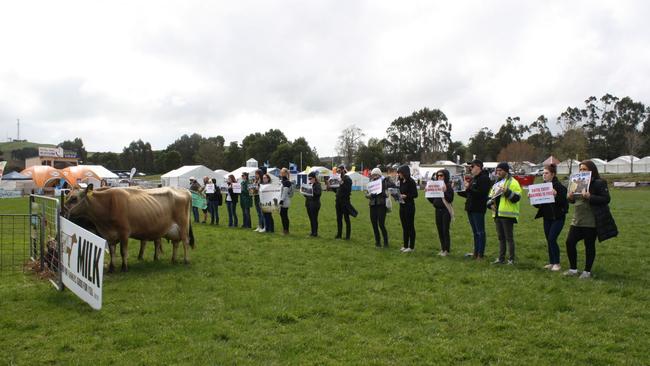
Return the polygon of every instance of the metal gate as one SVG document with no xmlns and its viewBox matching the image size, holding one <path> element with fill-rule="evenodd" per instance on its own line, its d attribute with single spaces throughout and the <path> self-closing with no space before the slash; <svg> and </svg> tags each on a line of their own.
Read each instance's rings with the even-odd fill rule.
<svg viewBox="0 0 650 366">
<path fill-rule="evenodd" d="M 0 214 L 0 273 L 23 271 L 27 268 L 31 268 L 39 272 L 41 276 L 48 278 L 56 288 L 62 289 L 61 275 L 59 261 L 61 251 L 60 240 L 60 204 L 58 199 L 39 195 L 30 195 L 29 204 L 29 214 Z"/>
</svg>

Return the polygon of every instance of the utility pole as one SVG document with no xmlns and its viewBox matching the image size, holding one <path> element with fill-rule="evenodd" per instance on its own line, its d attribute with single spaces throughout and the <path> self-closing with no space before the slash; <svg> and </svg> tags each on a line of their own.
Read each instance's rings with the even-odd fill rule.
<svg viewBox="0 0 650 366">
<path fill-rule="evenodd" d="M 17 119 L 17 140 L 20 141 L 20 121 L 21 120 Z"/>
</svg>

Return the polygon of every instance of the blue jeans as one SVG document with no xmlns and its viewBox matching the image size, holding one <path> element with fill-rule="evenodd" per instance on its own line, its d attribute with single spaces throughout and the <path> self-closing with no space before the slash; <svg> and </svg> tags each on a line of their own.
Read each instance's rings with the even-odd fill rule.
<svg viewBox="0 0 650 366">
<path fill-rule="evenodd" d="M 560 250 L 558 245 L 557 240 L 563 228 L 565 221 L 565 215 L 560 218 L 555 220 L 549 219 L 544 219 L 544 231 L 547 242 L 548 248 L 549 260 L 549 264 L 560 264 Z"/>
<path fill-rule="evenodd" d="M 273 233 L 274 231 L 274 220 L 272 214 L 273 213 L 264 213 L 263 215 L 264 217 L 266 233 Z"/>
<path fill-rule="evenodd" d="M 243 223 L 242 227 L 247 228 L 251 228 L 251 220 L 250 207 L 241 206 L 242 209 Z"/>
<path fill-rule="evenodd" d="M 258 227 L 263 228 L 265 228 L 265 225 L 264 216 L 260 207 L 259 202 L 255 202 L 255 207 L 258 219 Z"/>
<path fill-rule="evenodd" d="M 486 243 L 485 220 L 485 213 L 477 212 L 468 212 L 468 216 L 469 222 L 473 232 L 474 242 L 474 255 L 476 256 L 483 257 L 484 255 Z"/>
<path fill-rule="evenodd" d="M 192 206 L 192 211 L 195 223 L 199 223 L 199 208 L 195 206 Z"/>
<path fill-rule="evenodd" d="M 229 227 L 237 227 L 238 225 L 238 219 L 236 209 L 237 203 L 235 203 L 231 201 L 226 201 L 229 219 Z"/>
<path fill-rule="evenodd" d="M 208 201 L 208 212 L 210 213 L 211 219 L 211 224 L 219 224 L 219 218 L 217 201 Z"/>
</svg>

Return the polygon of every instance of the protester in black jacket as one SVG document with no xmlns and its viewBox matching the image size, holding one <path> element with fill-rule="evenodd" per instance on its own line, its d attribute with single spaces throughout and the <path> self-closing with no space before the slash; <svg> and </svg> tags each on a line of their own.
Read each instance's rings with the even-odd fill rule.
<svg viewBox="0 0 650 366">
<path fill-rule="evenodd" d="M 417 186 L 410 173 L 410 169 L 408 165 L 403 165 L 398 168 L 398 177 L 401 201 L 400 202 L 400 219 L 403 231 L 403 246 L 401 250 L 404 253 L 413 252 L 415 245 L 416 232 L 414 223 L 415 213 L 415 203 L 414 199 L 418 196 Z"/>
<path fill-rule="evenodd" d="M 311 172 L 308 176 L 308 181 L 312 188 L 312 196 L 305 196 L 305 205 L 306 209 L 310 222 L 311 233 L 310 234 L 311 237 L 318 237 L 318 216 L 321 205 L 320 199 L 322 192 L 322 188 L 320 183 L 315 172 Z"/>
<path fill-rule="evenodd" d="M 210 214 L 211 218 L 211 224 L 219 225 L 219 219 L 218 206 L 222 205 L 222 197 L 220 189 L 215 178 L 211 178 L 211 187 L 208 189 L 206 185 L 206 197 L 208 201 L 208 210 Z"/>
<path fill-rule="evenodd" d="M 346 233 L 345 240 L 349 240 L 351 233 L 351 225 L 349 217 L 353 209 L 351 205 L 350 198 L 352 186 L 352 180 L 346 175 L 347 171 L 344 165 L 338 166 L 337 172 L 341 178 L 341 183 L 339 187 L 336 191 L 336 198 L 335 203 L 337 223 L 337 233 L 334 239 L 341 239 L 342 235 L 342 222 L 345 218 L 346 228 Z"/>
<path fill-rule="evenodd" d="M 459 196 L 466 198 L 465 207 L 473 233 L 474 241 L 474 252 L 466 254 L 476 259 L 483 259 L 486 245 L 485 219 L 486 205 L 492 184 L 487 171 L 483 171 L 483 162 L 475 158 L 471 163 L 471 179 L 466 184 L 465 191 L 458 192 Z"/>
<path fill-rule="evenodd" d="M 435 180 L 440 180 L 444 181 L 444 198 L 428 198 L 435 208 L 435 213 L 436 225 L 441 246 L 440 256 L 445 256 L 449 255 L 450 249 L 450 226 L 453 216 L 453 209 L 452 204 L 454 196 L 454 192 L 451 184 L 449 171 L 445 169 L 441 169 L 430 179 Z"/>
<path fill-rule="evenodd" d="M 544 183 L 552 183 L 554 197 L 554 202 L 550 203 L 534 205 L 539 209 L 535 218 L 543 218 L 544 231 L 547 242 L 549 261 L 544 267 L 553 271 L 558 271 L 561 269 L 560 262 L 560 250 L 557 241 L 557 239 L 562 230 L 565 223 L 565 216 L 568 211 L 567 190 L 556 177 L 557 169 L 555 164 L 551 164 L 544 167 L 543 174 Z"/>
<path fill-rule="evenodd" d="M 228 176 L 227 185 L 227 189 L 226 202 L 229 218 L 229 227 L 238 227 L 238 219 L 237 215 L 236 208 L 238 201 L 239 193 L 234 193 L 233 186 L 234 183 L 237 183 L 235 178 L 232 174 Z"/>
<path fill-rule="evenodd" d="M 585 160 L 579 166 L 580 171 L 591 171 L 591 179 L 588 191 L 576 192 L 568 192 L 568 202 L 575 204 L 574 217 L 566 241 L 567 254 L 570 264 L 570 269 L 563 274 L 570 276 L 578 275 L 577 264 L 577 253 L 576 246 L 578 241 L 584 241 L 586 255 L 585 268 L 579 278 L 587 279 L 591 277 L 591 271 L 596 254 L 596 238 L 601 242 L 618 235 L 617 227 L 609 209 L 610 197 L 606 181 L 600 178 L 596 165 L 591 160 Z"/>
<path fill-rule="evenodd" d="M 367 193 L 366 196 L 369 200 L 370 218 L 375 240 L 375 246 L 380 249 L 382 246 L 380 239 L 380 230 L 383 237 L 383 247 L 388 249 L 388 236 L 385 224 L 385 220 L 387 211 L 386 204 L 386 200 L 390 199 L 386 194 L 387 186 L 380 168 L 374 168 L 371 172 L 370 177 L 371 181 L 381 181 L 381 191 L 378 193 Z"/>
</svg>

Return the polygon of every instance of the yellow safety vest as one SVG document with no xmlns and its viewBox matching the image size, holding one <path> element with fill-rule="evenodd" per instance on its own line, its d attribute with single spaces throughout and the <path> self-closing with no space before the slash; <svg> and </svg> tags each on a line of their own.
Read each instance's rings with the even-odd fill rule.
<svg viewBox="0 0 650 366">
<path fill-rule="evenodd" d="M 522 192 L 522 189 L 520 185 L 517 180 L 510 176 L 506 180 L 504 184 L 504 191 L 499 202 L 498 210 L 496 213 L 492 210 L 492 217 L 497 217 L 495 216 L 513 218 L 517 220 L 519 216 L 520 210 L 520 204 Z M 509 189 L 520 196 L 520 200 L 515 203 L 511 202 L 505 195 L 505 189 Z M 494 196 L 494 192 L 496 185 L 496 183 L 494 184 L 490 192 L 490 197 Z"/>
</svg>

